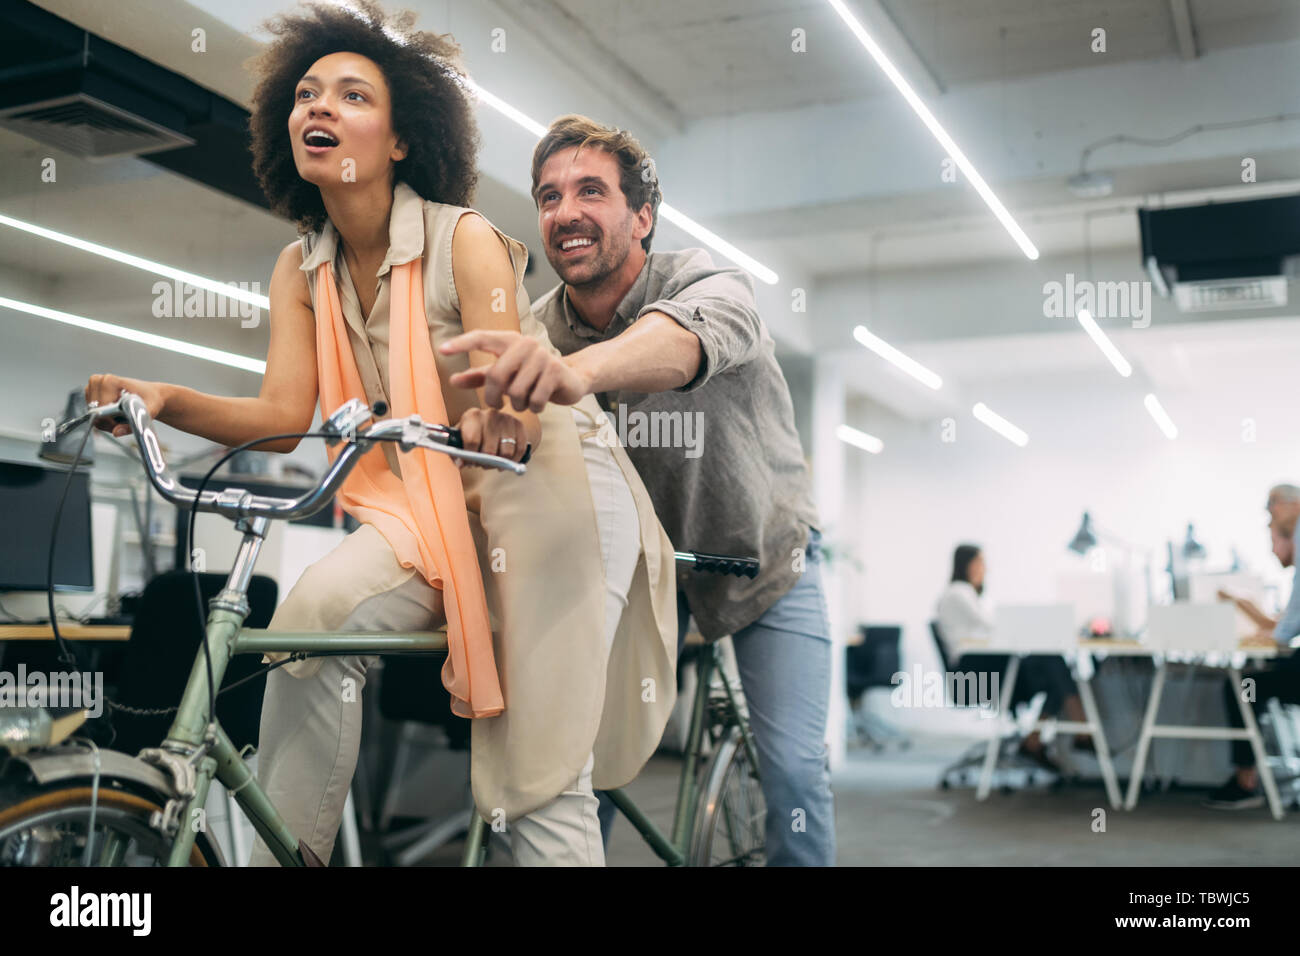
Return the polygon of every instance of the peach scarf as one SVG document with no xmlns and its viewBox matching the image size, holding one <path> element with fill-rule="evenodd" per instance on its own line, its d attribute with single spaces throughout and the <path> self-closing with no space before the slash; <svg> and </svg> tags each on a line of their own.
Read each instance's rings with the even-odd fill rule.
<svg viewBox="0 0 1300 956">
<path fill-rule="evenodd" d="M 445 454 L 418 448 L 401 456 L 401 479 L 394 475 L 380 449 L 373 449 L 360 459 L 338 493 L 342 508 L 359 522 L 371 524 L 386 538 L 402 567 L 415 567 L 433 587 L 442 590 L 447 619 L 448 655 L 441 674 L 451 697 L 451 709 L 457 716 L 478 718 L 498 715 L 505 709 L 493 653 L 491 628 L 480 567 L 470 528 L 459 470 Z M 425 317 L 421 258 L 390 269 L 390 417 L 418 414 L 428 423 L 449 424 Z M 327 261 L 317 268 L 316 338 L 320 408 L 325 416 L 351 398 L 367 401 L 354 356 L 331 267 Z M 331 464 L 343 448 L 337 445 L 328 451 Z"/>
</svg>

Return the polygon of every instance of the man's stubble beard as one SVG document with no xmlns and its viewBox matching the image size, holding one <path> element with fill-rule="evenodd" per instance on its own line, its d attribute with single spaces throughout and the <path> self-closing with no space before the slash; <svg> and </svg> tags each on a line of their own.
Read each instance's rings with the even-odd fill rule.
<svg viewBox="0 0 1300 956">
<path fill-rule="evenodd" d="M 595 264 L 595 269 L 587 278 L 577 281 L 570 279 L 565 273 L 564 263 L 550 258 L 550 251 L 548 246 L 548 259 L 551 263 L 552 267 L 568 287 L 586 292 L 597 290 L 621 269 L 630 254 L 632 240 L 626 233 L 620 233 L 619 238 L 623 239 L 623 243 L 617 248 L 612 247 L 609 242 L 610 234 L 606 233 L 602 241 L 603 249 Z"/>
</svg>

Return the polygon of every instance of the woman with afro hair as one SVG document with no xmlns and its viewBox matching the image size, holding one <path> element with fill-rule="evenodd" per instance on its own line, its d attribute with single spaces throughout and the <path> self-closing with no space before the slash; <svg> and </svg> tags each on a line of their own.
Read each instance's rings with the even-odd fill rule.
<svg viewBox="0 0 1300 956">
<path fill-rule="evenodd" d="M 604 865 L 594 792 L 630 782 L 657 746 L 675 698 L 676 614 L 672 548 L 622 447 L 603 439 L 599 407 L 591 396 L 576 406 L 527 407 L 508 395 L 453 387 L 452 375 L 493 360 L 486 354 L 443 356 L 437 345 L 470 329 L 521 331 L 551 348 L 523 289 L 527 249 L 470 208 L 476 181 L 477 134 L 468 84 L 450 36 L 414 31 L 410 12 L 390 17 L 369 0 L 308 4 L 265 25 L 275 38 L 260 56 L 250 122 L 255 172 L 273 209 L 298 224 L 300 237 L 281 251 L 270 284 L 270 341 L 261 392 L 255 399 L 208 395 L 179 385 L 94 375 L 86 397 L 112 402 L 123 387 L 141 394 L 157 420 L 228 446 L 266 435 L 308 431 L 318 404 L 323 418 L 349 398 L 460 427 L 466 448 L 528 462 L 525 476 L 455 464 L 445 454 L 418 448 L 404 454 L 388 442 L 364 455 L 338 495 L 360 526 L 304 573 L 275 612 L 271 630 L 407 631 L 447 627 L 449 653 L 441 676 L 455 714 L 471 719 L 471 782 L 477 812 L 495 826 L 506 823 L 519 865 Z M 268 675 L 260 732 L 259 780 L 293 832 L 323 862 L 330 858 L 359 754 L 362 688 L 375 656 L 326 656 L 287 663 Z M 251 864 L 275 866 L 276 859 L 259 835 Z M 262 447 L 291 452 L 296 439 Z"/>
</svg>

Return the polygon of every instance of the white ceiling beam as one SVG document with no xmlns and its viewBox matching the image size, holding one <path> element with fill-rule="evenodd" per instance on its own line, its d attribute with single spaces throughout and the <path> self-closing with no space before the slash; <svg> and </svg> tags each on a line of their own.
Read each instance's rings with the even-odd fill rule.
<svg viewBox="0 0 1300 956">
<path fill-rule="evenodd" d="M 635 120 L 638 127 L 634 132 L 643 143 L 681 134 L 686 126 L 685 119 L 675 104 L 646 78 L 630 68 L 625 61 L 603 45 L 582 21 L 555 0 L 515 0 L 509 3 L 492 0 L 492 5 L 503 15 L 515 21 L 546 47 L 548 52 L 567 66 L 584 75 L 601 93 L 625 108 L 629 114 L 620 121 Z M 618 125 L 620 118 L 594 117 L 601 121 Z M 509 97 L 508 90 L 498 94 Z"/>
<path fill-rule="evenodd" d="M 879 0 L 857 0 L 856 6 L 862 23 L 890 57 L 896 66 L 921 96 L 932 98 L 943 94 L 947 91 L 938 76 L 921 56 L 907 36 Z"/>
<path fill-rule="evenodd" d="M 1180 56 L 1185 60 L 1192 60 L 1198 58 L 1198 52 L 1189 4 L 1189 0 L 1170 0 L 1170 7 Z"/>
</svg>

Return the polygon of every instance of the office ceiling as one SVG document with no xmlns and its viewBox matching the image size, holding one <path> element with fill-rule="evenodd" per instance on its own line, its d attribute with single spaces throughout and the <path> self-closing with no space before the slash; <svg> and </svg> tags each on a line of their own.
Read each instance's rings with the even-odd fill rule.
<svg viewBox="0 0 1300 956">
<path fill-rule="evenodd" d="M 524 0 L 525 5 L 546 12 L 559 30 L 580 32 L 587 42 L 614 57 L 686 119 L 808 106 L 859 99 L 891 89 L 886 79 L 864 58 L 860 47 L 825 0 L 657 0 L 653 3 L 612 3 L 607 0 Z M 1176 24 L 1177 3 L 1159 0 L 859 0 L 849 3 L 863 20 L 889 18 L 941 90 L 1040 74 L 1183 55 Z M 1188 6 L 1197 53 L 1300 38 L 1300 6 L 1290 0 L 1191 0 Z M 806 30 L 808 56 L 791 56 L 791 29 Z M 1090 49 L 1091 30 L 1106 29 L 1106 53 L 1100 56 Z"/>
<path fill-rule="evenodd" d="M 679 154 L 690 156 L 697 138 L 734 128 L 728 149 L 709 153 L 708 164 L 678 172 L 688 185 L 708 172 L 729 188 L 703 188 L 702 214 L 687 200 L 675 204 L 760 259 L 782 263 L 811 282 L 963 268 L 1021 269 L 1025 261 L 970 188 L 907 180 L 912 166 L 938 163 L 937 148 L 823 0 L 664 0 L 651 4 L 620 0 L 515 0 L 487 6 L 524 18 L 535 45 L 565 44 L 567 66 L 635 91 L 650 121 L 676 132 Z M 888 41 L 890 52 L 943 118 L 968 135 L 985 137 L 970 148 L 985 176 L 1034 237 L 1045 257 L 1137 256 L 1136 204 L 1180 194 L 1187 202 L 1226 197 L 1224 180 L 1239 164 L 1243 145 L 1228 135 L 1196 154 L 1133 151 L 1115 166 L 1115 193 L 1103 200 L 1080 200 L 1064 186 L 1084 146 L 1109 133 L 1169 133 L 1189 124 L 1167 114 L 1191 68 L 1232 80 L 1223 58 L 1244 50 L 1266 76 L 1300 35 L 1300 4 L 1291 0 L 1110 0 L 849 0 L 850 7 Z M 292 227 L 266 212 L 135 159 L 95 164 L 60 155 L 60 189 L 41 184 L 36 167 L 49 148 L 0 130 L 0 212 L 225 280 L 266 282 L 277 251 L 294 236 Z M 248 76 L 241 66 L 257 45 L 246 31 L 284 3 L 255 0 L 124 0 L 114 14 L 95 0 L 41 0 L 39 4 L 235 100 L 247 97 Z M 140 314 L 140 285 L 153 277 L 0 228 L 0 277 L 54 288 L 63 302 L 95 305 L 101 318 L 177 335 L 177 322 Z M 868 149 L 829 199 L 814 190 L 833 175 L 816 168 L 822 156 L 813 144 L 793 154 L 793 174 L 758 190 L 759 201 L 722 202 L 754 159 L 750 128 L 769 135 L 790 117 L 838 107 L 888 132 L 879 152 Z M 1259 187 L 1263 191 L 1300 187 L 1300 123 L 1261 139 Z M 478 203 L 504 230 L 535 246 L 536 212 L 512 186 L 484 175 Z M 1099 84 L 1125 70 L 1137 70 L 1146 100 L 1105 99 L 1077 121 L 1060 115 L 1069 89 Z M 252 355 L 263 353 L 265 331 L 201 323 L 186 331 L 196 342 Z M 209 30 L 209 53 L 197 58 L 161 36 L 197 23 Z M 427 26 L 456 28 L 456 2 L 410 0 Z M 842 327 L 821 328 L 783 347 L 801 351 L 847 341 L 855 316 Z M 1204 118 L 1251 118 L 1259 112 L 1249 100 L 1208 105 Z M 915 316 L 917 340 L 966 337 L 939 326 L 939 316 Z M 994 129 L 964 128 L 972 102 L 999 120 Z M 1104 60 L 1080 41 L 1096 25 L 1108 30 Z M 790 30 L 807 30 L 808 56 L 789 56 Z M 528 288 L 535 295 L 555 281 L 543 259 Z M 1041 315 L 1028 311 L 1021 332 L 1042 333 Z M 1042 336 L 1042 364 L 1051 367 L 1055 348 Z M 562 88 L 542 110 L 565 110 Z M 1038 130 L 1042 154 L 1022 154 Z M 1093 168 L 1106 168 L 1117 153 L 1099 155 Z M 1031 350 L 1016 353 L 1032 366 Z"/>
</svg>

